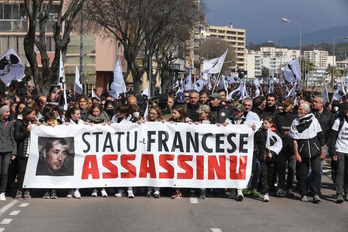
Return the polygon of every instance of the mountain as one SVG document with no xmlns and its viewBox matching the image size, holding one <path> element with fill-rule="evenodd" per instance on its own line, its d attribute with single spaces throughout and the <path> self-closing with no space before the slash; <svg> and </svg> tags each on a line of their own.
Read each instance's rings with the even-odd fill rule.
<svg viewBox="0 0 348 232">
<path fill-rule="evenodd" d="M 348 36 L 348 26 L 343 27 L 337 26 L 335 27 L 328 28 L 313 32 L 305 34 L 304 34 L 302 30 L 302 46 L 305 46 L 309 44 L 319 44 L 325 42 L 333 45 L 333 41 L 334 37 L 341 37 Z M 299 45 L 299 35 L 287 35 L 289 36 L 284 36 L 278 39 L 277 41 L 281 41 L 283 46 L 296 47 L 300 46 Z M 345 41 L 342 38 L 341 40 L 337 39 L 334 41 L 337 43 Z"/>
</svg>

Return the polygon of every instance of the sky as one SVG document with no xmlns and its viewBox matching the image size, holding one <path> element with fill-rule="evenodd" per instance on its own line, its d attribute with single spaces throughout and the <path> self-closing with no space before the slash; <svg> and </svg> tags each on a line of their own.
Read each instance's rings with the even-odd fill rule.
<svg viewBox="0 0 348 232">
<path fill-rule="evenodd" d="M 348 26 L 348 0 L 204 0 L 206 4 L 207 10 L 206 15 L 207 21 L 210 25 L 219 26 L 228 26 L 232 23 L 234 28 L 239 28 L 246 29 L 247 43 L 251 42 L 258 43 L 270 41 L 280 44 L 279 38 L 299 32 L 299 26 L 292 24 L 283 23 L 281 20 L 283 17 L 300 24 L 302 28 L 302 35 L 322 29 L 338 26 Z"/>
</svg>

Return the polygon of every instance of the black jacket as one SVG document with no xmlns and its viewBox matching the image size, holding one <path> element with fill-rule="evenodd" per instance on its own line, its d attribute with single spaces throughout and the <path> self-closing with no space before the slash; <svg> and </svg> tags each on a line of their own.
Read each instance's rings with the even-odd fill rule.
<svg viewBox="0 0 348 232">
<path fill-rule="evenodd" d="M 283 144 L 283 148 L 281 152 L 285 152 L 289 155 L 294 155 L 294 151 L 293 140 L 290 136 L 289 138 L 289 132 L 291 125 L 293 121 L 297 116 L 295 113 L 291 112 L 292 113 L 285 112 L 281 112 L 275 116 L 275 126 L 279 134 L 282 139 Z"/>
<path fill-rule="evenodd" d="M 216 107 L 214 107 L 210 106 L 211 110 L 211 113 L 214 120 L 214 123 L 224 123 L 226 119 L 230 117 L 232 112 L 224 105 L 221 102 L 220 105 Z"/>
<path fill-rule="evenodd" d="M 199 121 L 199 117 L 198 110 L 200 106 L 200 103 L 197 103 L 197 104 L 193 106 L 189 103 L 188 105 L 187 103 L 187 110 L 188 118 L 190 118 L 193 122 L 197 122 Z"/>
<path fill-rule="evenodd" d="M 264 163 L 269 162 L 275 163 L 277 155 L 275 152 L 271 151 L 272 155 L 272 157 L 271 159 L 268 155 L 269 151 L 266 147 L 267 135 L 267 130 L 263 127 L 262 127 L 255 133 L 254 140 L 254 148 L 257 155 L 259 161 Z"/>
<path fill-rule="evenodd" d="M 17 156 L 20 157 L 26 157 L 28 145 L 28 141 L 30 134 L 30 133 L 27 129 L 27 125 L 24 124 L 23 120 L 17 120 L 14 125 L 14 138 L 17 143 Z"/>
<path fill-rule="evenodd" d="M 325 139 L 325 143 L 328 147 L 330 145 L 331 129 L 334 123 L 335 119 L 334 115 L 329 111 L 325 109 L 324 110 L 321 114 L 314 112 L 314 114 L 317 119 L 318 120 L 324 135 Z"/>
</svg>

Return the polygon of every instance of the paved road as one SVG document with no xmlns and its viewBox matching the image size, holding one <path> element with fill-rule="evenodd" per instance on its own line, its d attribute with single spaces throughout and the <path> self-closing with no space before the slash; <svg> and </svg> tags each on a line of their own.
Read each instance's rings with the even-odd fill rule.
<svg viewBox="0 0 348 232">
<path fill-rule="evenodd" d="M 9 197 L 6 202 L 0 202 L 0 231 L 28 232 L 67 231 L 77 232 L 96 231 L 115 231 L 119 232 L 126 231 L 140 231 L 144 232 L 163 231 L 195 231 L 199 232 L 220 231 L 226 232 L 241 231 L 255 231 L 259 232 L 266 231 L 304 231 L 308 232 L 329 231 L 348 231 L 348 201 L 340 205 L 334 203 L 335 197 L 331 182 L 325 175 L 323 181 L 322 197 L 323 201 L 319 204 L 301 202 L 297 194 L 294 199 L 270 197 L 270 203 L 263 203 L 261 199 L 245 198 L 243 202 L 237 202 L 223 196 L 211 198 L 204 200 L 186 197 L 176 200 L 172 200 L 167 196 L 157 199 L 138 196 L 134 199 L 109 197 L 105 198 L 94 198 L 85 196 L 81 199 L 69 199 L 62 197 L 56 200 L 44 200 L 38 197 L 28 200 L 16 201 Z"/>
</svg>

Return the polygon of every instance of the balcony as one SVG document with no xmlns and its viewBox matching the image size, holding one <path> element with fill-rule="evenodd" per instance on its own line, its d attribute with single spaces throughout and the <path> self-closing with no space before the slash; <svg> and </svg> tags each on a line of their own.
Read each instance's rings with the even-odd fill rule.
<svg viewBox="0 0 348 232">
<path fill-rule="evenodd" d="M 0 32 L 27 32 L 28 30 L 28 21 L 11 19 L 3 19 L 1 20 L 0 21 Z"/>
</svg>

